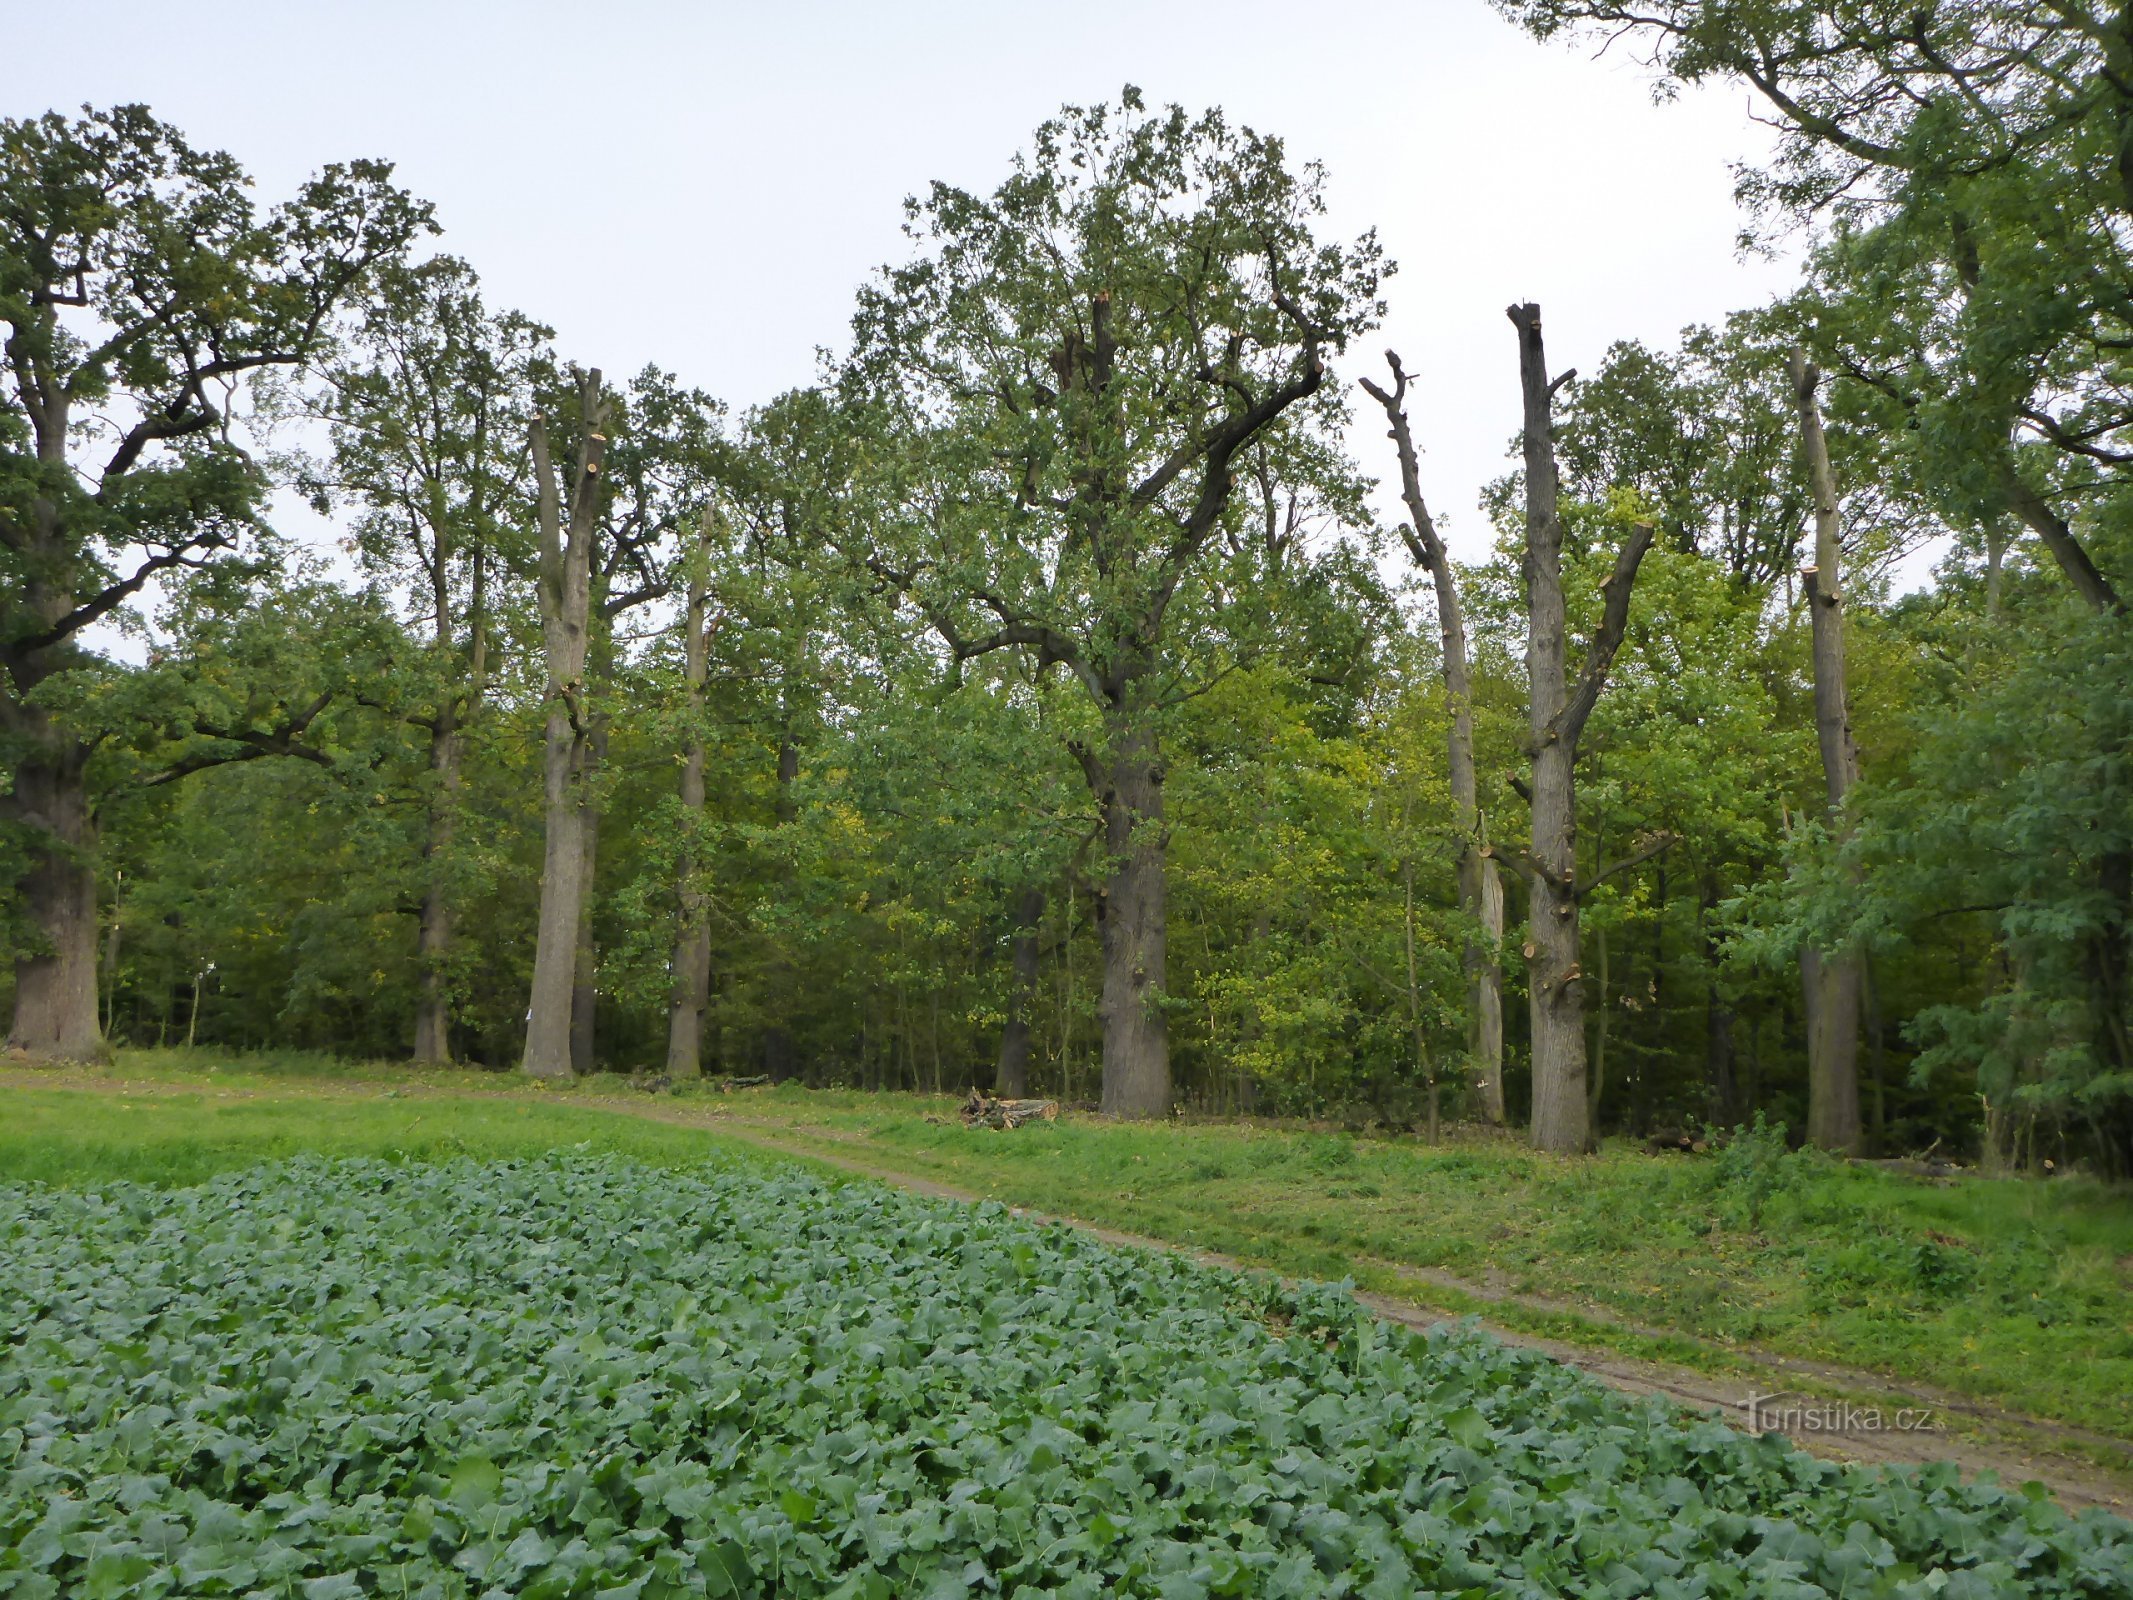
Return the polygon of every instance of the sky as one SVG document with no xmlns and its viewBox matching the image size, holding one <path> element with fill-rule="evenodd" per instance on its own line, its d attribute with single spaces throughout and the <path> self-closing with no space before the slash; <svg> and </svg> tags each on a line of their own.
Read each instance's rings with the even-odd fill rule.
<svg viewBox="0 0 2133 1600">
<path fill-rule="evenodd" d="M 25 8 L 11 20 L 0 116 L 135 101 L 245 164 L 270 202 L 324 162 L 373 155 L 394 160 L 400 181 L 436 204 L 446 247 L 475 264 L 495 305 L 516 307 L 556 328 L 566 357 L 623 374 L 654 361 L 740 410 L 813 378 L 818 348 L 843 345 L 856 284 L 903 255 L 901 199 L 937 178 L 988 189 L 1046 114 L 1138 84 L 1151 102 L 1215 105 L 1329 168 L 1332 234 L 1375 228 L 1400 270 L 1387 286 L 1387 323 L 1336 370 L 1377 376 L 1388 344 L 1418 377 L 1409 402 L 1431 508 L 1463 559 L 1487 547 L 1478 491 L 1503 471 L 1518 409 L 1515 337 L 1503 309 L 1516 299 L 1542 303 L 1553 366 L 1592 369 L 1615 339 L 1669 343 L 1683 326 L 1765 301 L 1791 282 L 1787 263 L 1737 258 L 1732 167 L 1769 147 L 1746 91 L 1720 88 L 1655 105 L 1648 71 L 1626 53 L 1530 41 L 1480 0 L 1028 4 L 758 0 L 754 3 L 322 0 L 271 5 L 90 0 Z M 1367 471 L 1391 476 L 1390 445 L 1361 410 L 1351 445 Z"/>
</svg>

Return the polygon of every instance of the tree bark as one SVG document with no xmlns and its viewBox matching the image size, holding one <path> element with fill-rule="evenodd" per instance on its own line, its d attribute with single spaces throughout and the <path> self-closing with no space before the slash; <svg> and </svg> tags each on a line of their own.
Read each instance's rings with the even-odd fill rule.
<svg viewBox="0 0 2133 1600">
<path fill-rule="evenodd" d="M 597 785 L 606 752 L 607 730 L 604 720 L 595 712 L 592 725 L 580 746 L 578 830 L 580 850 L 579 901 L 573 953 L 570 1025 L 571 1066 L 577 1076 L 589 1075 L 597 1070 L 597 952 L 593 924 L 601 816 Z"/>
<path fill-rule="evenodd" d="M 1023 889 L 1015 902 L 1015 923 L 1010 946 L 1011 974 L 1007 1010 L 995 1076 L 995 1094 L 1004 1099 L 1021 1099 L 1028 1095 L 1028 1071 L 1031 1041 L 1031 1016 L 1040 980 L 1039 930 L 1047 899 L 1042 886 Z"/>
<path fill-rule="evenodd" d="M 1173 1111 L 1165 996 L 1167 948 L 1165 859 L 1167 843 L 1160 768 L 1149 733 L 1129 724 L 1115 729 L 1100 799 L 1110 869 L 1098 899 L 1104 970 L 1101 1003 L 1104 1066 L 1101 1112 L 1128 1118 L 1165 1117 Z"/>
<path fill-rule="evenodd" d="M 1827 823 L 1833 840 L 1841 840 L 1846 826 L 1843 805 L 1860 772 L 1849 720 L 1841 591 L 1839 505 L 1816 396 L 1820 376 L 1801 350 L 1793 350 L 1790 368 L 1815 511 L 1815 564 L 1801 573 L 1810 609 L 1817 732 L 1825 778 Z M 1861 968 L 1857 950 L 1823 951 L 1803 968 L 1814 988 L 1809 1007 L 1809 1141 L 1821 1148 L 1856 1155 L 1863 1149 L 1858 1083 Z"/>
<path fill-rule="evenodd" d="M 37 842 L 18 888 L 41 948 L 17 956 L 15 1010 L 7 1044 L 42 1062 L 102 1062 L 110 1056 L 98 1019 L 96 884 L 94 862 L 97 835 L 85 785 L 86 746 L 52 725 L 40 708 L 28 707 L 20 718 L 33 732 L 32 753 L 19 763 L 1 814 L 35 831 Z"/>
<path fill-rule="evenodd" d="M 1463 949 L 1468 983 L 1468 1044 L 1481 1115 L 1490 1123 L 1501 1125 L 1506 1117 L 1502 1078 L 1503 1051 L 1501 942 L 1503 927 L 1503 895 L 1496 863 L 1487 852 L 1478 800 L 1468 643 L 1456 577 L 1420 487 L 1418 458 L 1403 404 L 1409 379 L 1395 353 L 1386 352 L 1395 387 L 1389 392 L 1365 378 L 1362 385 L 1386 410 L 1400 466 L 1402 494 L 1413 526 L 1401 529 L 1413 560 L 1433 577 L 1442 645 L 1442 674 L 1449 711 L 1448 775 L 1455 822 L 1463 842 L 1457 870 L 1462 909 L 1480 928 Z"/>
<path fill-rule="evenodd" d="M 1603 585 L 1605 612 L 1574 690 L 1567 680 L 1567 625 L 1560 570 L 1561 538 L 1558 480 L 1552 436 L 1552 395 L 1570 375 L 1551 380 L 1547 373 L 1539 306 L 1528 303 L 1508 308 L 1520 342 L 1526 523 L 1524 565 L 1528 615 L 1529 741 L 1532 830 L 1528 934 L 1522 951 L 1527 959 L 1533 1083 L 1532 1144 L 1544 1151 L 1574 1155 L 1594 1148 L 1588 1093 L 1577 876 L 1574 772 L 1577 744 L 1623 635 L 1635 572 L 1654 535 L 1650 524 L 1636 524 Z"/>
<path fill-rule="evenodd" d="M 0 786 L 0 817 L 29 833 L 27 866 L 15 884 L 37 944 L 16 956 L 15 1001 L 7 1045 L 43 1062 L 102 1062 L 110 1057 L 98 1018 L 95 854 L 98 836 L 87 786 L 88 747 L 30 697 L 39 686 L 83 660 L 70 629 L 40 644 L 0 646 L 0 733 L 21 751 L 11 786 Z M 50 494 L 32 494 L 21 528 L 28 549 L 27 578 L 0 619 L 56 632 L 78 611 L 77 595 L 66 579 L 77 558 L 70 554 L 58 504 Z M 40 405 L 26 406 L 34 423 L 39 466 L 56 478 L 66 472 L 71 419 L 66 393 L 47 393 Z M 0 519 L 0 533 L 15 534 L 18 524 Z"/>
<path fill-rule="evenodd" d="M 705 752 L 702 729 L 709 650 L 708 585 L 714 514 L 706 510 L 697 562 L 691 570 L 684 621 L 684 760 L 679 789 L 685 843 L 677 864 L 679 919 L 673 955 L 666 1073 L 675 1080 L 701 1077 L 702 1028 L 710 990 L 711 949 L 706 897 L 696 879 L 702 865 L 697 852 L 705 804 Z"/>
<path fill-rule="evenodd" d="M 602 491 L 599 475 L 604 454 L 607 402 L 597 369 L 582 379 L 579 441 L 566 502 L 550 450 L 546 418 L 536 415 L 532 431 L 541 544 L 538 588 L 541 606 L 548 703 L 544 755 L 545 848 L 536 949 L 522 1070 L 537 1078 L 563 1080 L 572 1076 L 572 1012 L 576 956 L 583 895 L 584 742 L 587 730 L 584 677 L 589 636 L 591 552 Z"/>
<path fill-rule="evenodd" d="M 2039 537 L 2078 596 L 2092 609 L 2104 612 L 2124 612 L 2125 603 L 2096 565 L 2069 524 L 2022 478 L 2011 456 L 2000 465 L 2003 503 Z"/>
</svg>

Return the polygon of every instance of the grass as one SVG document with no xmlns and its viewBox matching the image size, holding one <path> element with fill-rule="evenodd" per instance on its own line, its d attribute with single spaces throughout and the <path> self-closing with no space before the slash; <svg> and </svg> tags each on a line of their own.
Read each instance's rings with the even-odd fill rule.
<svg viewBox="0 0 2133 1600">
<path fill-rule="evenodd" d="M 84 1188 L 114 1179 L 163 1186 L 188 1186 L 228 1170 L 302 1153 L 428 1162 L 463 1155 L 509 1159 L 574 1147 L 632 1157 L 649 1165 L 680 1166 L 702 1161 L 710 1142 L 702 1131 L 660 1124 L 570 1101 L 486 1100 L 329 1096 L 293 1091 L 239 1096 L 220 1086 L 193 1092 L 97 1096 L 62 1090 L 0 1090 L 0 1179 Z"/>
<path fill-rule="evenodd" d="M 658 1099 L 657 1106 L 734 1120 L 796 1154 L 849 1160 L 1311 1276 L 1340 1278 L 1594 1347 L 1742 1372 L 1758 1350 L 1867 1370 L 2133 1441 L 2133 1207 L 2126 1193 L 2084 1180 L 1967 1179 L 1941 1185 L 1749 1141 L 1718 1157 L 1654 1156 L 1618 1147 L 1581 1162 L 1540 1156 L 1507 1139 L 1471 1137 L 1437 1146 L 1247 1123 L 1123 1127 L 1078 1119 L 1001 1134 L 963 1129 L 949 1100 L 783 1089 L 725 1096 L 706 1089 Z M 62 1091 L 13 1091 L 0 1100 L 0 1175 L 71 1185 L 113 1176 L 180 1184 L 259 1158 L 305 1150 L 418 1158 L 466 1152 L 507 1156 L 576 1143 L 675 1164 L 707 1149 L 705 1133 L 602 1111 L 587 1100 L 619 1079 L 541 1091 L 497 1075 L 347 1064 L 291 1054 L 235 1059 L 169 1051 L 123 1055 L 115 1076 L 158 1086 L 154 1095 L 87 1097 Z M 1456 1283 L 1529 1299 L 1488 1305 Z M 480 1091 L 483 1097 L 440 1100 L 437 1090 Z"/>
</svg>

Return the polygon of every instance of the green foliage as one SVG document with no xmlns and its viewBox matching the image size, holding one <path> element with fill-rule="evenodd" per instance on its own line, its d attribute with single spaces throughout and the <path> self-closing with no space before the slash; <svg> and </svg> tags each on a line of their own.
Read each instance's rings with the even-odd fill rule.
<svg viewBox="0 0 2133 1600">
<path fill-rule="evenodd" d="M 1785 1124 L 1767 1124 L 1761 1111 L 1756 1112 L 1753 1127 L 1736 1127 L 1729 1136 L 1716 1136 L 1719 1148 L 1711 1173 L 1713 1187 L 1719 1201 L 1720 1215 L 1732 1225 L 1754 1231 L 1762 1228 L 1764 1214 L 1772 1198 L 1799 1185 L 1803 1156 L 1788 1149 Z"/>
<path fill-rule="evenodd" d="M 2126 1525 L 1931 1471 L 1915 1479 L 1868 1474 L 1605 1392 L 1562 1367 L 1470 1335 L 1392 1331 L 1335 1290 L 1273 1286 L 887 1191 L 707 1168 L 681 1174 L 579 1155 L 505 1164 L 296 1163 L 254 1169 L 184 1190 L 0 1191 L 0 1222 L 16 1275 L 0 1369 L 0 1431 L 16 1443 L 0 1486 L 0 1581 L 11 1595 L 213 1593 L 880 1595 L 996 1589 L 1004 1594 L 1591 1594 L 1593 1583 L 1751 1594 L 1777 1583 L 1889 1597 L 1955 1593 L 2085 1594 L 2133 1580 Z"/>
</svg>

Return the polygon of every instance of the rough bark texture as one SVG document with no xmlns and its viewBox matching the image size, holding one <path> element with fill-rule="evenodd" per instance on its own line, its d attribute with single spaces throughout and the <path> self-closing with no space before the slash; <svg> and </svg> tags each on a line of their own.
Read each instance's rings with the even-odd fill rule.
<svg viewBox="0 0 2133 1600">
<path fill-rule="evenodd" d="M 694 850 L 685 845 L 677 863 L 679 917 L 673 954 L 666 1073 L 672 1079 L 687 1079 L 701 1076 L 703 1023 L 710 990 L 711 946 L 705 895 L 695 879 L 701 865 Z M 698 561 L 691 573 L 684 619 L 684 666 L 686 726 L 679 793 L 687 839 L 696 839 L 705 806 L 705 750 L 701 728 L 708 671 L 708 566 L 712 541 L 712 513 L 706 512 Z"/>
<path fill-rule="evenodd" d="M 571 1076 L 571 1025 L 575 967 L 583 892 L 583 764 L 580 751 L 586 732 L 584 676 L 589 634 L 591 549 L 600 501 L 606 401 L 597 370 L 582 381 L 580 437 L 566 499 L 550 449 L 546 418 L 536 417 L 532 437 L 538 485 L 540 548 L 539 581 L 548 704 L 543 765 L 545 844 L 536 950 L 522 1068 L 535 1077 L 564 1080 Z"/>
<path fill-rule="evenodd" d="M 1857 781 L 1860 767 L 1849 721 L 1841 592 L 1839 505 L 1817 401 L 1819 375 L 1800 350 L 1791 356 L 1791 375 L 1816 516 L 1814 563 L 1801 572 L 1811 617 L 1816 723 L 1826 787 L 1826 820 L 1834 838 L 1842 836 L 1845 798 Z M 1848 1154 L 1862 1153 L 1863 1145 L 1858 1086 L 1858 1066 L 1861 983 L 1860 957 L 1855 950 L 1818 952 L 1802 969 L 1810 986 L 1808 1141 L 1822 1148 Z"/>
<path fill-rule="evenodd" d="M 1577 745 L 1623 634 L 1634 575 L 1653 534 L 1649 524 L 1635 526 L 1604 586 L 1605 610 L 1574 689 L 1567 680 L 1567 625 L 1560 570 L 1561 538 L 1557 471 L 1552 436 L 1552 399 L 1563 380 L 1548 378 L 1538 305 L 1509 307 L 1520 345 L 1526 521 L 1524 568 L 1528 614 L 1529 739 L 1532 846 L 1525 868 L 1529 879 L 1529 928 L 1523 951 L 1528 967 L 1533 1089 L 1532 1142 L 1538 1149 L 1565 1154 L 1585 1152 L 1594 1145 L 1588 1095 L 1577 872 L 1574 770 Z"/>
<path fill-rule="evenodd" d="M 1028 1094 L 1028 1073 L 1031 1039 L 1030 1015 L 1039 985 L 1039 931 L 1047 897 L 1041 886 L 1024 889 L 1016 898 L 1014 927 L 1010 944 L 1011 972 L 1007 1008 L 996 1071 L 995 1094 L 1006 1099 L 1020 1099 Z"/>
<path fill-rule="evenodd" d="M 51 727 L 40 711 L 30 707 L 22 720 L 41 733 L 33 756 L 20 762 L 1 814 L 34 830 L 38 840 L 28 870 L 18 887 L 43 949 L 17 957 L 15 1012 L 7 1043 L 39 1060 L 92 1062 L 107 1059 L 109 1052 L 99 1025 L 97 998 L 96 834 L 85 785 L 86 748 L 69 736 Z"/>
<path fill-rule="evenodd" d="M 596 783 L 606 755 L 607 729 L 605 719 L 596 713 L 586 737 L 581 741 L 580 798 L 578 822 L 581 855 L 579 905 L 572 974 L 570 1042 L 572 1070 L 580 1076 L 597 1071 L 597 954 L 592 915 L 596 888 L 601 814 Z"/>
<path fill-rule="evenodd" d="M 1173 1110 L 1166 1013 L 1161 1005 L 1166 983 L 1166 844 L 1161 773 L 1146 733 L 1128 727 L 1114 737 L 1107 782 L 1100 797 L 1110 871 L 1098 897 L 1104 976 L 1101 1003 L 1104 1069 L 1101 1108 L 1105 1114 L 1131 1118 L 1166 1117 Z"/>
<path fill-rule="evenodd" d="M 0 522 L 0 533 L 20 539 L 30 557 L 28 580 L 6 606 L 8 622 L 23 621 L 26 635 L 0 644 L 0 737 L 20 752 L 11 785 L 0 786 L 0 817 L 27 834 L 28 868 L 13 885 L 38 943 L 17 956 L 15 1004 L 7 1045 L 41 1061 L 102 1061 L 110 1054 L 99 1024 L 97 997 L 96 829 L 85 778 L 89 749 L 29 698 L 42 684 L 82 661 L 70 623 L 81 614 L 82 602 L 66 582 L 69 542 L 55 499 L 38 493 L 30 497 L 27 517 Z M 63 390 L 25 408 L 34 424 L 39 465 L 55 476 L 66 472 L 71 414 Z"/>
<path fill-rule="evenodd" d="M 1457 869 L 1462 908 L 1480 927 L 1464 949 L 1464 963 L 1468 981 L 1468 1044 L 1481 1116 L 1500 1125 L 1506 1116 L 1502 1079 L 1503 1040 L 1500 949 L 1503 925 L 1503 895 L 1495 860 L 1485 852 L 1474 751 L 1470 669 L 1463 609 L 1448 554 L 1420 489 L 1418 456 L 1403 403 L 1409 380 L 1396 354 L 1386 352 L 1395 383 L 1390 392 L 1365 378 L 1362 385 L 1386 410 L 1400 466 L 1402 495 L 1413 525 L 1401 529 L 1412 557 L 1433 579 L 1442 644 L 1442 673 L 1451 720 L 1448 738 L 1448 776 L 1456 823 L 1464 843 Z"/>
</svg>

